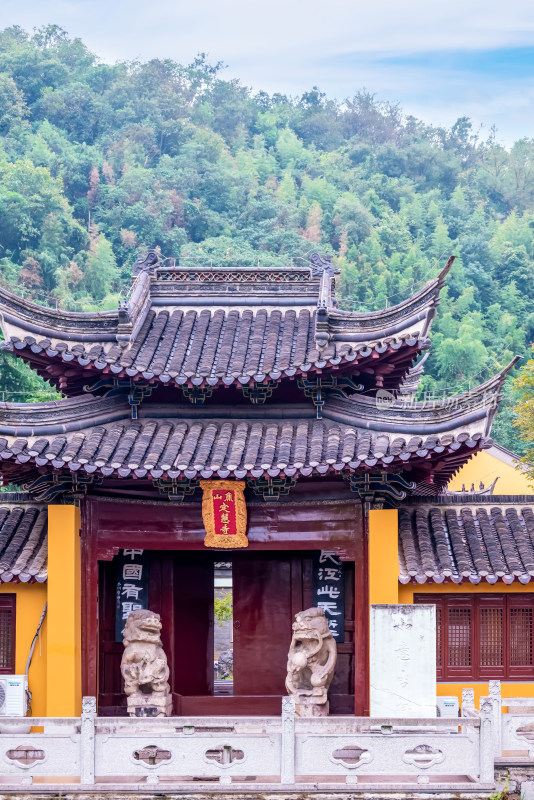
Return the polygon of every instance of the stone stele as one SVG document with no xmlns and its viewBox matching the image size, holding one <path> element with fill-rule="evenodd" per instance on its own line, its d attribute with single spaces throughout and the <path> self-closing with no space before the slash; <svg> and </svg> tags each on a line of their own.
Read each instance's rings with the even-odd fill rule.
<svg viewBox="0 0 534 800">
<path fill-rule="evenodd" d="M 399 717 L 408 718 L 436 716 L 436 614 L 434 605 L 391 605 L 371 605 L 370 648 L 370 709 L 372 717 Z"/>
<path fill-rule="evenodd" d="M 124 631 L 123 643 L 125 647 L 121 663 L 121 671 L 124 681 L 129 716 L 146 717 L 170 716 L 172 712 L 172 699 L 168 682 L 169 670 L 165 653 L 162 647 L 160 635 L 162 626 L 159 615 L 146 609 L 132 611 L 127 619 Z"/>
<path fill-rule="evenodd" d="M 327 694 L 333 677 L 337 656 L 337 648 L 323 610 L 316 607 L 297 613 L 293 625 L 293 634 L 288 656 L 286 686 L 289 695 L 295 698 L 295 712 L 297 716 L 304 717 L 326 716 L 329 712 L 329 704 Z"/>
</svg>

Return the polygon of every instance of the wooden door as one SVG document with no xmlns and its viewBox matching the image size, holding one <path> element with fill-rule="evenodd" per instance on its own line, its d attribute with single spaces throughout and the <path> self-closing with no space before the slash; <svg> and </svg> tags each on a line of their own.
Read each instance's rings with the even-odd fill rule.
<svg viewBox="0 0 534 800">
<path fill-rule="evenodd" d="M 271 553 L 273 552 L 233 554 L 234 644 L 234 713 L 280 713 L 282 695 L 286 695 L 285 684 L 288 652 L 292 634 L 292 623 L 296 614 L 312 605 L 312 553 Z M 345 644 L 338 645 L 338 662 L 330 693 L 332 713 L 352 713 L 354 704 L 354 571 L 352 563 L 345 566 L 346 603 L 345 620 Z"/>
<path fill-rule="evenodd" d="M 126 698 L 123 692 L 123 684 L 120 667 L 123 650 L 122 642 L 115 642 L 115 605 L 116 565 L 112 562 L 99 562 L 99 576 L 98 593 L 99 607 L 98 646 L 99 664 L 98 709 L 100 715 L 114 716 L 126 714 Z M 96 642 L 92 645 L 96 647 Z"/>
<path fill-rule="evenodd" d="M 169 681 L 173 698 L 174 713 L 181 713 L 182 697 L 192 695 L 211 695 L 213 691 L 213 604 L 214 598 L 213 557 L 211 553 L 175 551 L 152 551 L 150 555 L 149 608 L 160 615 L 162 623 L 162 644 L 167 657 L 170 672 Z M 126 715 L 126 698 L 120 671 L 123 648 L 122 642 L 115 642 L 115 604 L 116 564 L 112 561 L 99 563 L 99 712 L 103 715 Z"/>
<path fill-rule="evenodd" d="M 172 689 L 178 696 L 204 696 L 213 694 L 214 668 L 214 638 L 213 634 L 214 588 L 214 557 L 211 552 L 174 552 L 174 603 L 171 595 L 167 601 L 173 604 L 174 614 L 174 678 Z"/>
</svg>

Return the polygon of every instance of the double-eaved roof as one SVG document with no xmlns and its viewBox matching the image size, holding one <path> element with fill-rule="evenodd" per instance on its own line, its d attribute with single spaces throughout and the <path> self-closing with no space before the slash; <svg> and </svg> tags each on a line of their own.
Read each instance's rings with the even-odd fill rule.
<svg viewBox="0 0 534 800">
<path fill-rule="evenodd" d="M 422 492 L 437 492 L 473 453 L 490 445 L 489 432 L 507 370 L 482 386 L 454 398 L 418 404 L 412 401 L 422 366 L 416 361 L 429 344 L 428 332 L 452 258 L 439 275 L 410 299 L 380 312 L 354 313 L 338 309 L 335 293 L 335 271 L 331 263 L 314 254 L 308 268 L 200 268 L 165 265 L 152 253 L 135 265 L 131 295 L 116 312 L 80 314 L 44 308 L 0 289 L 0 320 L 5 341 L 2 346 L 23 358 L 68 397 L 50 403 L 0 405 L 0 467 L 4 481 L 35 488 L 46 473 L 57 478 L 98 476 L 99 482 L 193 480 L 212 477 L 258 480 L 336 474 L 402 472 Z"/>
</svg>

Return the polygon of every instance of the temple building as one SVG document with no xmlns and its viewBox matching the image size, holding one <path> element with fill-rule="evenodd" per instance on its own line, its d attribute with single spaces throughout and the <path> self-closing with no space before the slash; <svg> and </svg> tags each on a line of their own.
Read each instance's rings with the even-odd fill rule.
<svg viewBox="0 0 534 800">
<path fill-rule="evenodd" d="M 333 263 L 314 254 L 307 267 L 275 268 L 185 267 L 151 254 L 136 263 L 129 298 L 114 312 L 77 313 L 41 307 L 0 288 L 2 347 L 24 361 L 63 395 L 58 401 L 0 406 L 0 470 L 4 485 L 20 487 L 0 498 L 0 674 L 22 674 L 46 602 L 47 610 L 28 673 L 34 715 L 79 716 L 82 696 L 97 696 L 99 716 L 127 713 L 120 668 L 124 620 L 133 609 L 149 608 L 161 615 L 163 645 L 169 663 L 173 710 L 176 715 L 279 714 L 294 614 L 313 606 L 323 608 L 336 642 L 338 658 L 329 696 L 331 714 L 369 715 L 369 604 L 436 604 L 436 695 L 461 695 L 461 687 L 474 687 L 476 696 L 488 694 L 488 680 L 501 679 L 503 696 L 534 696 L 534 493 L 508 453 L 493 443 L 489 433 L 509 366 L 483 385 L 455 397 L 424 403 L 414 399 L 430 343 L 429 334 L 452 258 L 438 276 L 408 300 L 379 312 L 353 313 L 338 308 Z M 225 682 L 214 670 L 214 601 L 219 587 L 232 587 L 233 680 Z"/>
</svg>

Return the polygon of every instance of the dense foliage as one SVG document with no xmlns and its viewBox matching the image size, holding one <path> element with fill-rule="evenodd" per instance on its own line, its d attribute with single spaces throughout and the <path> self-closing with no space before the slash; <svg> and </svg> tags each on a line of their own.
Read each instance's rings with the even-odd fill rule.
<svg viewBox="0 0 534 800">
<path fill-rule="evenodd" d="M 494 131 L 481 139 L 465 117 L 448 129 L 431 127 L 363 90 L 341 103 L 328 99 L 315 87 L 298 98 L 252 92 L 236 81 L 224 80 L 220 64 L 212 66 L 202 54 L 188 67 L 169 60 L 104 65 L 80 42 L 53 25 L 30 35 L 16 27 L 0 32 L 0 263 L 3 280 L 37 301 L 78 310 L 114 307 L 130 281 L 131 265 L 139 249 L 158 245 L 165 256 L 180 257 L 182 263 L 287 264 L 315 249 L 333 253 L 341 272 L 342 305 L 359 311 L 398 303 L 435 275 L 451 253 L 457 256 L 433 329 L 433 352 L 420 391 L 455 393 L 485 379 L 517 353 L 526 354 L 534 333 L 534 140 L 524 139 L 505 149 Z M 40 384 L 9 362 L 0 364 L 3 390 L 15 386 L 33 398 Z M 494 428 L 496 439 L 513 450 L 523 449 L 511 424 L 511 412 L 503 409 Z"/>
<path fill-rule="evenodd" d="M 530 357 L 520 369 L 518 374 L 514 381 L 513 385 L 516 401 L 514 411 L 514 424 L 518 430 L 520 439 L 523 444 L 522 455 L 522 466 L 534 481 L 534 359 Z"/>
</svg>

